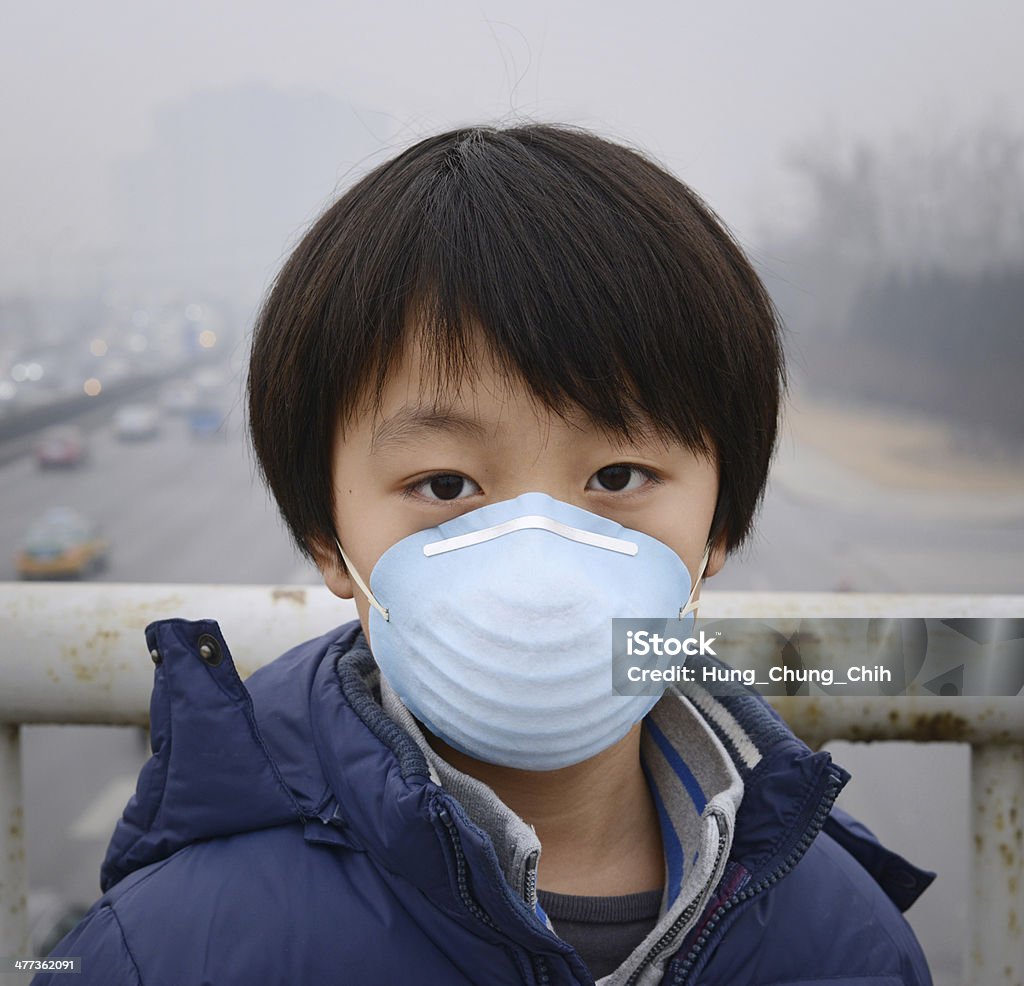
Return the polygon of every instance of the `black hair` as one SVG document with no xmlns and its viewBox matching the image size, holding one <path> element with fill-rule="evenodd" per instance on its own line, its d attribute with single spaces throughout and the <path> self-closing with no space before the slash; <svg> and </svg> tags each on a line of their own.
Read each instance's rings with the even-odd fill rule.
<svg viewBox="0 0 1024 986">
<path fill-rule="evenodd" d="M 536 123 L 508 128 L 462 128 L 425 139 L 368 173 L 323 213 L 285 262 L 255 322 L 248 379 L 248 426 L 260 469 L 301 552 L 315 560 L 334 543 L 332 451 L 338 429 L 354 414 L 374 407 L 413 330 L 437 380 L 455 386 L 471 365 L 472 342 L 480 332 L 500 368 L 520 378 L 539 401 L 555 412 L 580 409 L 600 428 L 628 436 L 646 419 L 662 435 L 714 458 L 719 468 L 719 496 L 710 534 L 732 550 L 747 538 L 765 486 L 776 438 L 785 374 L 779 317 L 760 279 L 722 222 L 692 189 L 638 152 L 579 129 Z"/>
</svg>

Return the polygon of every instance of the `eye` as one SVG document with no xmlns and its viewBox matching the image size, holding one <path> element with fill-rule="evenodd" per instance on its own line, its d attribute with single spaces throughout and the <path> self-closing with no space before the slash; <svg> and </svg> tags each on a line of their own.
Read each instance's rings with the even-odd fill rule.
<svg viewBox="0 0 1024 986">
<path fill-rule="evenodd" d="M 419 497 L 432 502 L 457 500 L 481 491 L 479 486 L 473 481 L 459 474 L 445 473 L 438 473 L 410 485 L 405 491 L 406 495 Z"/>
<path fill-rule="evenodd" d="M 603 492 L 632 492 L 641 488 L 648 482 L 653 483 L 661 482 L 657 476 L 651 471 L 638 466 L 620 463 L 611 465 L 598 470 L 588 482 L 587 489 Z"/>
</svg>

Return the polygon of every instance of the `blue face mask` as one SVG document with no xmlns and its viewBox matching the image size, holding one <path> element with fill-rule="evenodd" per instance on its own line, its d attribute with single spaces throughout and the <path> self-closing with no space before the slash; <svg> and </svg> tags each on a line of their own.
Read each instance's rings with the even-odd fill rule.
<svg viewBox="0 0 1024 986">
<path fill-rule="evenodd" d="M 694 582 L 678 555 L 663 542 L 537 491 L 488 505 L 402 539 L 380 556 L 366 586 L 339 545 L 347 569 L 371 605 L 368 637 L 381 672 L 407 707 L 430 731 L 456 749 L 485 762 L 529 770 L 552 770 L 587 760 L 617 742 L 652 709 L 658 695 L 614 695 L 611 682 L 612 619 L 664 617 L 693 620 L 693 592 L 708 560 L 706 552 Z"/>
</svg>

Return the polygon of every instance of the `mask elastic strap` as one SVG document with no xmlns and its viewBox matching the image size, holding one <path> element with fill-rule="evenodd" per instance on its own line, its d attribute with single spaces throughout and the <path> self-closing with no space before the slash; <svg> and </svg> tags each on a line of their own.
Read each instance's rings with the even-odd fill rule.
<svg viewBox="0 0 1024 986">
<path fill-rule="evenodd" d="M 381 605 L 376 599 L 370 590 L 359 575 L 356 569 L 342 548 L 336 536 L 335 542 L 348 571 L 367 600 L 381 614 L 385 621 L 389 621 L 389 610 Z"/>
<path fill-rule="evenodd" d="M 709 561 L 711 549 L 710 543 L 706 548 L 687 601 L 685 605 L 680 609 L 678 619 L 682 620 L 692 611 L 696 615 L 699 604 L 699 600 L 694 601 L 693 596 L 701 582 L 705 570 Z"/>
</svg>

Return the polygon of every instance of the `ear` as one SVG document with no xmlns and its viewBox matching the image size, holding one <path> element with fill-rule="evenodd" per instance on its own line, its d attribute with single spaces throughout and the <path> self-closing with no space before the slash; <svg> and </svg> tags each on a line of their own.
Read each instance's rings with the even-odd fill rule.
<svg viewBox="0 0 1024 986">
<path fill-rule="evenodd" d="M 336 546 L 332 544 L 329 548 L 317 543 L 310 546 L 314 561 L 322 576 L 324 583 L 333 594 L 343 599 L 354 599 L 354 583 L 348 573 Z"/>
<path fill-rule="evenodd" d="M 723 567 L 725 563 L 727 554 L 726 545 L 726 537 L 723 533 L 715 542 L 712 547 L 704 574 L 704 579 L 709 579 L 718 573 Z"/>
</svg>

